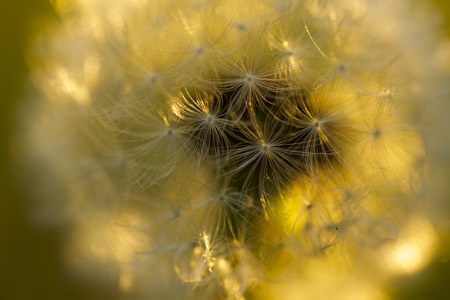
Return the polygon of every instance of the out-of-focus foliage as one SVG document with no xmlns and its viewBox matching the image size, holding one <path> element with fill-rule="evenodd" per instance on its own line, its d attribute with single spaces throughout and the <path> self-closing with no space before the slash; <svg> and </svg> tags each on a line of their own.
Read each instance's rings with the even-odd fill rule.
<svg viewBox="0 0 450 300">
<path fill-rule="evenodd" d="M 26 191 L 23 184 L 23 180 L 14 179 L 12 161 L 17 136 L 14 136 L 14 129 L 17 128 L 16 115 L 18 107 L 22 105 L 24 92 L 29 87 L 27 63 L 25 59 L 25 53 L 33 43 L 35 36 L 43 32 L 56 18 L 52 6 L 45 0 L 26 0 L 8 1 L 0 1 L 0 89 L 2 93 L 0 104 L 0 284 L 0 299 L 100 299 L 105 298 L 112 299 L 117 298 L 118 292 L 114 291 L 114 287 L 104 287 L 86 282 L 78 282 L 68 276 L 61 258 L 61 245 L 64 240 L 64 229 L 45 230 L 37 228 L 30 222 L 29 213 L 29 202 L 25 200 Z"/>
</svg>

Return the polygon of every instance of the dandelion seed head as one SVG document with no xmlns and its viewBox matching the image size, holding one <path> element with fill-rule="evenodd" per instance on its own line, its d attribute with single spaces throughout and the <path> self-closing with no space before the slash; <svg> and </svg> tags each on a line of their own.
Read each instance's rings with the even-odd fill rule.
<svg viewBox="0 0 450 300">
<path fill-rule="evenodd" d="M 441 46 L 429 17 L 408 4 L 411 0 L 387 1 L 349 0 L 323 1 L 222 1 L 171 0 L 167 2 L 136 0 L 127 2 L 75 0 L 70 6 L 56 0 L 55 5 L 61 16 L 61 28 L 39 42 L 36 51 L 43 62 L 32 74 L 42 107 L 29 114 L 29 142 L 36 174 L 46 168 L 37 190 L 44 190 L 50 181 L 55 183 L 48 199 L 59 198 L 65 201 L 42 200 L 51 206 L 42 219 L 52 219 L 52 211 L 70 220 L 72 229 L 82 228 L 80 235 L 91 236 L 85 228 L 89 226 L 95 231 L 97 215 L 109 215 L 140 234 L 107 233 L 118 238 L 111 248 L 88 251 L 95 261 L 107 258 L 120 268 L 117 281 L 124 293 L 144 293 L 143 298 L 172 299 L 230 299 L 259 298 L 258 289 L 277 290 L 278 283 L 293 281 L 292 295 L 277 291 L 276 297 L 297 298 L 300 288 L 307 299 L 323 299 L 322 290 L 340 291 L 340 285 L 352 280 L 362 289 L 357 293 L 346 285 L 343 300 L 380 290 L 386 280 L 369 280 L 375 269 L 385 279 L 419 270 L 424 264 L 418 256 L 432 248 L 423 248 L 413 239 L 395 239 L 408 232 L 408 217 L 421 210 L 425 221 L 424 198 L 428 199 L 427 171 L 430 153 L 436 150 L 429 138 L 430 124 L 445 119 L 431 108 L 434 102 L 445 98 L 446 60 L 434 52 Z M 347 274 L 366 274 L 366 278 L 350 279 Z M 112 258 L 124 254 L 127 266 Z M 381 255 L 380 266 L 370 265 L 377 255 Z M 434 233 L 431 225 L 424 225 L 425 235 Z M 92 250 L 91 238 L 87 238 L 86 247 Z M 92 236 L 102 235 L 103 225 Z M 379 267 L 391 260 L 391 267 Z"/>
</svg>

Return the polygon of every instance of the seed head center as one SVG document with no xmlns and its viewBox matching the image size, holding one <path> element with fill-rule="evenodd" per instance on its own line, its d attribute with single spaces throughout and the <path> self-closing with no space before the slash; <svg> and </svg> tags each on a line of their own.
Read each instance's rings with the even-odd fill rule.
<svg viewBox="0 0 450 300">
<path fill-rule="evenodd" d="M 238 30 L 242 31 L 246 30 L 246 28 L 245 24 L 241 23 L 239 23 L 235 26 L 239 29 Z"/>
<path fill-rule="evenodd" d="M 265 143 L 262 143 L 261 146 L 261 151 L 264 153 L 266 153 L 270 151 L 271 146 Z"/>
<path fill-rule="evenodd" d="M 377 129 L 372 133 L 373 137 L 374 138 L 378 138 L 381 134 L 382 133 L 380 129 Z"/>
<path fill-rule="evenodd" d="M 207 115 L 207 116 L 205 120 L 205 121 L 207 124 L 211 124 L 214 123 L 215 117 L 211 115 Z"/>
<path fill-rule="evenodd" d="M 316 130 L 319 130 L 322 124 L 323 123 L 319 120 L 315 120 L 317 121 L 314 121 L 313 125 Z"/>
<path fill-rule="evenodd" d="M 245 81 L 246 83 L 250 83 L 254 81 L 254 77 L 250 75 L 248 75 L 247 77 L 246 75 Z"/>
</svg>

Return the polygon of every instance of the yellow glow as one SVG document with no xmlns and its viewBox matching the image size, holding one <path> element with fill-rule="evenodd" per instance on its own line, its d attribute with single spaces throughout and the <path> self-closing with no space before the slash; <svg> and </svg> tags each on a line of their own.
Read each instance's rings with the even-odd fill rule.
<svg viewBox="0 0 450 300">
<path fill-rule="evenodd" d="M 272 294 L 277 295 L 277 299 L 292 300 L 302 299 L 315 300 L 386 300 L 390 299 L 380 289 L 376 281 L 367 282 L 362 278 L 354 278 L 349 273 L 343 272 L 342 273 L 330 272 L 324 267 L 320 273 L 320 279 L 314 278 L 293 280 L 290 283 L 271 286 Z"/>
<path fill-rule="evenodd" d="M 228 274 L 231 270 L 229 262 L 224 259 L 225 258 L 220 258 L 217 263 L 217 266 L 220 271 L 225 274 Z"/>
<path fill-rule="evenodd" d="M 61 66 L 55 66 L 54 72 L 55 72 L 57 79 L 53 84 L 54 88 L 60 88 L 67 94 L 73 98 L 73 100 L 82 105 L 89 105 L 91 100 L 90 97 L 90 90 L 94 85 L 97 81 L 100 68 L 100 62 L 96 57 L 92 56 L 88 56 L 85 60 L 81 70 L 77 73 L 68 71 L 67 69 Z"/>
<path fill-rule="evenodd" d="M 209 236 L 204 232 L 203 232 L 202 236 L 202 240 L 204 248 L 203 254 L 203 258 L 208 264 L 209 270 L 211 270 L 215 263 L 215 259 L 212 252 L 212 248 L 210 244 Z"/>
<path fill-rule="evenodd" d="M 180 19 L 182 23 L 184 28 L 186 31 L 190 36 L 194 36 L 194 29 L 192 25 L 192 24 L 189 23 L 182 11 L 178 11 L 178 14 Z"/>
<path fill-rule="evenodd" d="M 299 212 L 305 208 L 310 202 L 303 194 L 304 193 L 303 189 L 299 186 L 295 186 L 287 195 L 284 199 L 286 201 L 280 202 L 281 208 L 280 206 L 280 211 L 284 221 L 283 226 L 287 229 L 291 228 L 298 220 L 298 216 Z"/>
<path fill-rule="evenodd" d="M 69 73 L 66 69 L 62 68 L 57 68 L 56 73 L 66 93 L 73 97 L 74 100 L 80 104 L 85 105 L 89 105 L 90 101 L 89 91 L 86 86 L 77 82 Z"/>
<path fill-rule="evenodd" d="M 125 291 L 129 290 L 132 286 L 133 282 L 133 276 L 131 271 L 129 270 L 122 270 L 122 271 L 119 278 L 119 286 L 120 290 Z"/>
<path fill-rule="evenodd" d="M 339 195 L 325 189 L 317 189 L 311 186 L 298 183 L 291 188 L 286 194 L 281 204 L 280 211 L 283 216 L 284 224 L 285 228 L 289 229 L 296 226 L 303 224 L 307 221 L 312 222 L 318 222 L 326 220 L 336 223 L 342 218 L 340 212 L 337 208 L 339 200 Z M 319 209 L 322 213 L 319 219 L 308 217 L 312 212 L 313 216 Z"/>
<path fill-rule="evenodd" d="M 72 7 L 73 5 L 73 1 L 67 0 L 50 0 L 51 5 L 54 7 L 57 12 L 62 13 L 69 11 Z"/>
<path fill-rule="evenodd" d="M 97 82 L 98 76 L 100 69 L 100 63 L 98 58 L 94 56 L 87 56 L 84 62 L 83 69 L 83 73 L 84 81 L 87 85 L 91 86 Z"/>
<path fill-rule="evenodd" d="M 174 265 L 175 271 L 180 279 L 184 282 L 193 283 L 197 283 L 202 281 L 206 273 L 206 262 L 202 256 L 202 251 L 201 247 L 197 247 L 191 248 L 190 245 L 185 245 L 180 248 L 179 252 L 175 256 L 175 260 Z"/>
<path fill-rule="evenodd" d="M 366 15 L 367 11 L 367 7 L 366 6 L 363 2 L 359 1 L 353 1 L 351 4 L 351 8 L 352 14 L 354 18 L 360 18 Z"/>
<path fill-rule="evenodd" d="M 134 279 L 133 271 L 129 267 L 135 258 L 138 252 L 146 250 L 149 244 L 148 237 L 143 233 L 118 224 L 128 224 L 133 227 L 139 222 L 139 218 L 131 214 L 125 214 L 112 222 L 108 223 L 104 221 L 109 217 L 99 214 L 94 217 L 77 228 L 74 233 L 71 240 L 66 246 L 65 253 L 65 257 L 68 263 L 72 265 L 77 270 L 83 270 L 90 261 L 95 264 L 105 264 L 117 266 L 119 270 L 118 287 L 124 291 L 128 290 L 132 287 Z M 100 274 L 93 273 L 89 276 L 101 276 L 101 270 L 99 270 Z"/>
<path fill-rule="evenodd" d="M 130 229 L 129 227 L 121 226 L 115 223 L 106 224 L 100 227 L 95 225 L 96 221 L 88 224 L 80 225 L 75 232 L 73 240 L 70 244 L 70 251 L 73 255 L 80 254 L 77 252 L 84 252 L 88 251 L 93 256 L 101 260 L 111 260 L 119 262 L 124 262 L 128 261 L 134 257 L 136 252 L 144 250 L 148 245 L 146 236 L 142 233 L 136 230 Z M 121 217 L 123 219 L 130 219 L 134 216 L 129 215 Z M 130 222 L 123 221 L 123 224 L 130 224 Z M 101 220 L 102 216 L 97 218 Z M 95 230 L 90 229 L 95 227 Z"/>
<path fill-rule="evenodd" d="M 176 103 L 175 103 L 171 105 L 172 112 L 178 117 L 181 118 L 183 117 L 181 110 L 181 107 Z"/>
<path fill-rule="evenodd" d="M 401 235 L 401 238 L 392 244 L 387 245 L 384 249 L 384 256 L 386 268 L 395 274 L 413 274 L 423 269 L 431 260 L 436 243 L 436 234 L 432 225 L 427 221 L 418 217 L 409 224 Z"/>
</svg>

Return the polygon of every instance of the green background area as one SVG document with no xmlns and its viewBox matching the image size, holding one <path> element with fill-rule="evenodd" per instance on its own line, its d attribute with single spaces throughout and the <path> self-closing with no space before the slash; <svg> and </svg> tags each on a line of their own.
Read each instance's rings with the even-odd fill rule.
<svg viewBox="0 0 450 300">
<path fill-rule="evenodd" d="M 0 164 L 0 299 L 113 299 L 121 297 L 119 291 L 114 287 L 100 287 L 94 283 L 81 282 L 69 277 L 64 268 L 64 263 L 60 255 L 60 251 L 64 238 L 63 230 L 55 229 L 51 230 L 33 227 L 27 214 L 27 203 L 23 187 L 13 180 L 11 160 L 15 138 L 13 131 L 15 124 L 15 113 L 23 98 L 27 83 L 28 70 L 24 58 L 24 49 L 30 45 L 33 32 L 38 29 L 37 25 L 48 24 L 57 18 L 49 4 L 46 0 L 1 0 L 0 8 Z M 436 259 L 428 268 L 411 278 L 401 279 L 391 283 L 390 292 L 394 299 L 450 299 L 450 250 L 450 241 L 448 233 L 443 241 Z M 450 39 L 450 3 L 446 0 L 434 0 L 435 4 L 445 15 L 445 29 Z"/>
</svg>

